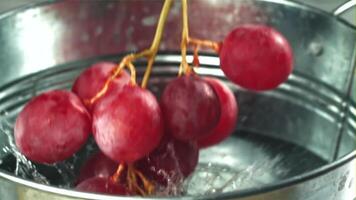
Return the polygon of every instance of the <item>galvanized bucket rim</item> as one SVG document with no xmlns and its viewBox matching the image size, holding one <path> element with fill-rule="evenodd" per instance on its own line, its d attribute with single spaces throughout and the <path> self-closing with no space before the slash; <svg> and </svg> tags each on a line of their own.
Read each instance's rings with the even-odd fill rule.
<svg viewBox="0 0 356 200">
<path fill-rule="evenodd" d="M 164 199 L 180 200 L 189 199 L 201 199 L 212 200 L 217 198 L 224 199 L 228 199 L 240 197 L 248 197 L 248 196 L 261 194 L 288 187 L 314 178 L 320 176 L 324 175 L 342 166 L 347 163 L 356 158 L 356 150 L 354 150 L 337 161 L 303 174 L 298 176 L 293 177 L 276 183 L 268 184 L 260 188 L 254 189 L 248 189 L 242 190 L 238 192 L 228 192 L 220 194 L 208 195 L 201 196 L 197 197 L 183 197 L 161 198 Z M 19 184 L 38 190 L 51 193 L 77 198 L 81 198 L 93 200 L 97 199 L 106 200 L 125 200 L 133 198 L 131 197 L 122 197 L 107 195 L 79 192 L 73 190 L 67 189 L 58 188 L 53 186 L 45 185 L 37 183 L 14 176 L 6 172 L 0 171 L 0 177 Z M 157 199 L 157 197 L 153 198 L 144 198 L 147 199 Z"/>
<path fill-rule="evenodd" d="M 295 0 L 253 0 L 256 1 L 267 2 L 284 5 L 293 7 L 305 10 L 309 12 L 313 12 L 316 14 L 322 15 L 322 16 L 330 18 L 335 19 L 349 28 L 350 28 L 356 31 L 356 25 L 354 25 L 349 22 L 341 17 L 335 16 L 330 12 L 313 7 L 302 2 L 298 2 Z M 25 10 L 31 9 L 37 7 L 45 6 L 51 4 L 63 2 L 66 0 L 43 0 L 45 1 L 31 3 L 15 8 L 11 10 L 0 13 L 0 20 L 2 20 L 8 17 L 12 16 Z M 110 0 L 113 1 L 118 1 L 116 0 Z M 95 1 L 99 1 L 101 0 L 97 0 Z"/>
<path fill-rule="evenodd" d="M 256 195 L 281 189 L 307 181 L 319 176 L 326 174 L 340 167 L 356 158 L 356 149 L 336 161 L 328 164 L 316 169 L 298 176 L 294 177 L 274 183 L 264 185 L 263 187 L 254 189 L 247 189 L 236 192 L 227 192 L 222 194 L 218 194 L 195 197 L 184 197 L 160 198 L 161 199 L 208 199 L 206 200 L 219 198 L 222 199 L 228 199 L 242 197 L 247 197 L 252 195 Z M 11 174 L 0 169 L 0 177 L 27 187 L 29 187 L 37 190 L 64 196 L 76 198 L 81 198 L 95 200 L 93 199 L 112 200 L 120 200 L 135 199 L 132 197 L 121 197 L 108 195 L 96 194 L 74 191 L 74 190 L 58 188 L 53 186 L 45 185 L 37 183 L 14 176 Z M 258 1 L 268 2 L 290 6 L 301 9 L 321 15 L 325 17 L 332 18 L 336 20 L 352 30 L 356 31 L 356 26 L 339 17 L 335 17 L 330 13 L 293 0 L 255 0 Z M 26 10 L 37 7 L 49 5 L 50 4 L 62 2 L 64 0 L 47 0 L 42 2 L 32 3 L 0 14 L 0 20 L 7 18 Z M 7 88 L 16 83 L 23 78 L 35 75 L 37 72 L 12 81 L 0 87 L 1 88 Z M 157 197 L 153 198 L 144 198 L 147 199 L 157 199 Z"/>
</svg>

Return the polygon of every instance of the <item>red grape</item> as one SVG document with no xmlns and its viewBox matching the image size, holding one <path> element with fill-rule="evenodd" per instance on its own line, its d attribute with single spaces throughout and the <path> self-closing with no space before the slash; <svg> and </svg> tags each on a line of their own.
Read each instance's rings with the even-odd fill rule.
<svg viewBox="0 0 356 200">
<path fill-rule="evenodd" d="M 238 114 L 238 106 L 234 95 L 232 91 L 222 82 L 217 79 L 213 78 L 205 78 L 206 81 L 212 86 L 216 93 L 219 99 L 221 108 L 221 113 L 220 117 L 219 122 L 215 128 L 211 130 L 209 134 L 205 137 L 198 140 L 199 147 L 206 147 L 211 146 L 220 142 L 229 136 L 233 131 L 236 125 L 237 118 Z"/>
<path fill-rule="evenodd" d="M 76 190 L 78 190 L 84 192 L 103 193 L 108 194 L 125 195 L 129 195 L 130 193 L 126 187 L 118 183 L 114 183 L 110 178 L 97 177 L 93 177 L 82 182 L 76 186 Z"/>
<path fill-rule="evenodd" d="M 156 99 L 149 91 L 133 85 L 126 85 L 116 94 L 111 94 L 109 98 L 104 98 L 95 105 L 93 113 L 93 135 L 99 147 L 106 156 L 120 163 L 123 162 L 133 162 L 149 154 L 159 143 L 163 133 L 163 121 L 161 111 L 158 103 Z"/>
<path fill-rule="evenodd" d="M 177 78 L 171 81 L 166 87 L 161 97 L 161 106 L 167 131 L 179 140 L 195 140 L 204 137 L 213 128 L 217 125 L 220 115 L 220 106 L 219 99 L 210 85 L 202 79 L 194 75 L 189 75 Z"/>
<path fill-rule="evenodd" d="M 286 39 L 278 32 L 273 28 L 262 25 L 243 25 L 230 32 L 223 42 L 219 55 L 221 68 L 228 78 L 235 83 L 245 88 L 258 91 L 261 90 L 266 90 L 275 88 L 287 79 L 293 68 L 293 59 L 291 47 Z"/>
<path fill-rule="evenodd" d="M 29 159 L 41 163 L 52 163 L 64 160 L 73 155 L 86 141 L 91 130 L 91 124 L 90 115 L 78 97 L 74 94 L 67 91 L 56 90 L 52 91 L 46 92 L 32 99 L 19 114 L 16 122 L 14 132 L 16 144 L 20 151 Z"/>
<path fill-rule="evenodd" d="M 71 90 L 78 95 L 82 100 L 89 99 L 93 97 L 101 90 L 104 85 L 106 81 L 110 76 L 117 65 L 115 63 L 107 62 L 100 62 L 93 65 L 82 72 L 75 81 Z M 119 76 L 111 82 L 109 86 L 109 90 L 119 90 L 126 84 L 130 82 L 130 77 L 127 72 L 123 70 Z M 106 93 L 111 93 L 110 91 Z"/>
<path fill-rule="evenodd" d="M 166 136 L 161 142 L 159 146 L 148 156 L 142 159 L 136 163 L 136 166 L 146 175 L 150 178 L 163 185 L 167 185 L 168 181 L 179 181 L 188 176 L 193 172 L 198 162 L 199 149 L 195 141 L 180 141 L 168 136 Z"/>
<path fill-rule="evenodd" d="M 98 153 L 94 155 L 88 160 L 86 162 L 80 170 L 80 172 L 79 176 L 77 180 L 78 183 L 82 182 L 82 181 L 90 178 L 95 177 L 107 178 L 114 174 L 118 166 L 118 164 L 107 157 L 101 152 Z"/>
</svg>

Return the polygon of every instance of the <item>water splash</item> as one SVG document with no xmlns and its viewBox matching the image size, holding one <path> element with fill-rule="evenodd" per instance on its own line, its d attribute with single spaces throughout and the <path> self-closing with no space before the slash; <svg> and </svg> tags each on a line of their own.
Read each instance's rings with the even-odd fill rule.
<svg viewBox="0 0 356 200">
<path fill-rule="evenodd" d="M 16 176 L 26 179 L 31 180 L 38 183 L 49 185 L 53 185 L 57 186 L 61 188 L 72 188 L 78 173 L 80 167 L 85 160 L 92 154 L 97 150 L 95 143 L 92 138 L 86 144 L 79 152 L 75 154 L 70 158 L 62 162 L 57 163 L 53 164 L 41 164 L 35 163 L 29 160 L 18 150 L 14 141 L 13 132 L 13 124 L 10 119 L 10 117 L 5 114 L 5 115 L 0 116 L 0 136 L 6 139 L 0 150 L 0 165 L 8 166 L 16 165 L 13 167 L 6 167 L 10 173 L 12 173 Z M 7 159 L 7 163 L 5 163 L 4 159 Z"/>
<path fill-rule="evenodd" d="M 241 190 L 258 186 L 259 187 L 270 182 L 271 178 L 271 174 L 267 173 L 272 171 L 277 168 L 281 158 L 280 156 L 277 156 L 273 159 L 268 159 L 257 161 L 253 164 L 249 166 L 238 166 L 234 168 L 224 165 L 213 163 L 200 163 L 194 173 L 190 178 L 186 180 L 185 184 L 185 188 L 187 195 L 193 196 L 202 195 L 207 195 L 217 193 L 229 192 L 239 190 Z"/>
<path fill-rule="evenodd" d="M 4 115 L 0 117 L 0 134 L 4 134 L 7 139 L 6 143 L 8 143 L 2 148 L 2 152 L 8 154 L 15 156 L 16 160 L 16 167 L 14 173 L 17 176 L 24 178 L 28 178 L 33 180 L 36 182 L 44 184 L 49 184 L 49 181 L 40 173 L 38 171 L 35 165 L 30 161 L 22 154 L 19 152 L 15 144 L 13 134 L 13 123 L 9 122 L 9 120 Z"/>
</svg>

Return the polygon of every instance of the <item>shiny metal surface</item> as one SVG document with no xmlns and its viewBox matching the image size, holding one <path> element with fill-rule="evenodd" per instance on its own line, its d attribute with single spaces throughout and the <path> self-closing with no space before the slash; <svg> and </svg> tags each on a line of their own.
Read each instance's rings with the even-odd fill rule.
<svg viewBox="0 0 356 200">
<path fill-rule="evenodd" d="M 350 9 L 356 6 L 356 2 L 355 0 L 352 0 L 348 1 L 343 4 L 334 10 L 333 13 L 336 17 L 337 16 L 341 15 Z"/>
<path fill-rule="evenodd" d="M 356 197 L 355 184 L 355 117 L 355 99 L 354 68 L 356 33 L 354 27 L 328 13 L 318 11 L 287 1 L 233 1 L 195 0 L 190 3 L 190 18 L 191 36 L 220 40 L 234 27 L 242 23 L 266 23 L 278 28 L 291 42 L 295 56 L 295 72 L 288 82 L 275 91 L 255 94 L 237 88 L 237 95 L 241 108 L 239 130 L 247 130 L 269 137 L 296 144 L 312 152 L 329 163 L 323 166 L 286 177 L 263 187 L 199 197 L 185 197 L 180 199 L 242 199 L 246 200 L 267 199 L 317 200 L 322 199 L 351 199 Z M 70 80 L 60 74 L 61 67 L 51 69 L 52 66 L 108 55 L 139 50 L 149 46 L 161 5 L 161 1 L 153 1 L 149 4 L 137 0 L 133 1 L 62 1 L 52 4 L 43 4 L 3 15 L 0 21 L 0 40 L 3 45 L 0 49 L 0 85 L 28 74 L 47 69 L 47 71 L 8 84 L 0 88 L 0 109 L 16 113 L 21 105 L 33 94 L 34 88 L 39 91 L 53 87 L 66 87 Z M 17 199 L 131 199 L 81 193 L 38 184 L 16 177 L 0 170 L 0 196 L 10 200 Z M 161 51 L 177 51 L 179 47 L 180 27 L 176 22 L 180 19 L 180 4 L 176 3 L 168 20 L 167 29 Z M 218 58 L 206 54 L 203 60 L 206 67 L 201 69 L 200 74 L 207 75 L 221 76 L 221 71 L 217 70 Z M 176 63 L 179 56 L 163 57 L 158 61 Z M 164 68 L 158 68 L 156 73 L 173 73 Z M 296 158 L 293 168 L 297 168 L 301 160 Z M 26 94 L 20 97 L 16 95 L 20 90 Z M 58 77 L 54 79 L 47 78 L 50 74 Z M 0 133 L 0 144 L 5 140 Z M 69 65 L 62 65 L 64 71 Z"/>
<path fill-rule="evenodd" d="M 133 11 L 144 6 L 142 1 L 135 0 L 130 3 L 123 1 L 92 1 L 84 3 L 77 1 L 68 2 L 63 1 L 53 4 L 35 7 L 3 15 L 0 24 L 0 41 L 3 47 L 0 51 L 0 59 L 3 76 L 1 77 L 0 84 L 4 83 L 26 74 L 59 64 L 80 59 L 126 51 L 134 51 L 147 47 L 152 39 L 155 22 L 159 13 L 161 2 L 155 1 L 148 4 L 143 12 Z M 281 4 L 265 1 L 254 3 L 247 1 L 235 1 L 223 0 L 218 3 L 213 0 L 203 1 L 195 0 L 190 4 L 190 18 L 191 34 L 197 37 L 221 40 L 232 29 L 239 24 L 248 22 L 267 23 L 272 25 L 285 34 L 292 44 L 295 55 L 296 70 L 306 72 L 313 77 L 317 77 L 344 93 L 350 80 L 350 67 L 354 49 L 355 37 L 353 29 L 331 16 L 319 11 L 312 12 L 308 9 L 287 1 Z M 162 50 L 177 49 L 180 37 L 180 27 L 178 23 L 180 14 L 179 3 L 175 3 L 168 22 Z M 198 9 L 205 10 L 205 12 L 194 12 Z M 210 26 L 210 30 L 206 30 L 206 26 Z M 334 76 L 337 72 L 340 76 Z"/>
</svg>

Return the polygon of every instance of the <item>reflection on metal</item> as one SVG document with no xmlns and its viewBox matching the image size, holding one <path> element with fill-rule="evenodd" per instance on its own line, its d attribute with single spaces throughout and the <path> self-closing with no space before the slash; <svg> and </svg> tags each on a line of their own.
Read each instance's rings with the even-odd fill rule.
<svg viewBox="0 0 356 200">
<path fill-rule="evenodd" d="M 44 69 L 48 66 L 52 66 L 55 65 L 56 40 L 55 41 L 56 31 L 56 27 L 53 27 L 53 24 L 48 23 L 47 19 L 42 17 L 43 12 L 40 8 L 28 10 L 15 17 L 17 22 L 16 26 L 21 30 L 18 34 L 17 41 L 17 46 L 22 50 L 23 58 L 24 63 L 22 67 L 23 73 L 30 73 L 33 71 L 38 71 Z"/>
<path fill-rule="evenodd" d="M 351 0 L 349 1 L 348 1 L 342 5 L 340 6 L 336 9 L 335 10 L 333 13 L 335 16 L 338 16 L 344 13 L 355 6 L 356 6 L 356 0 Z"/>
</svg>

